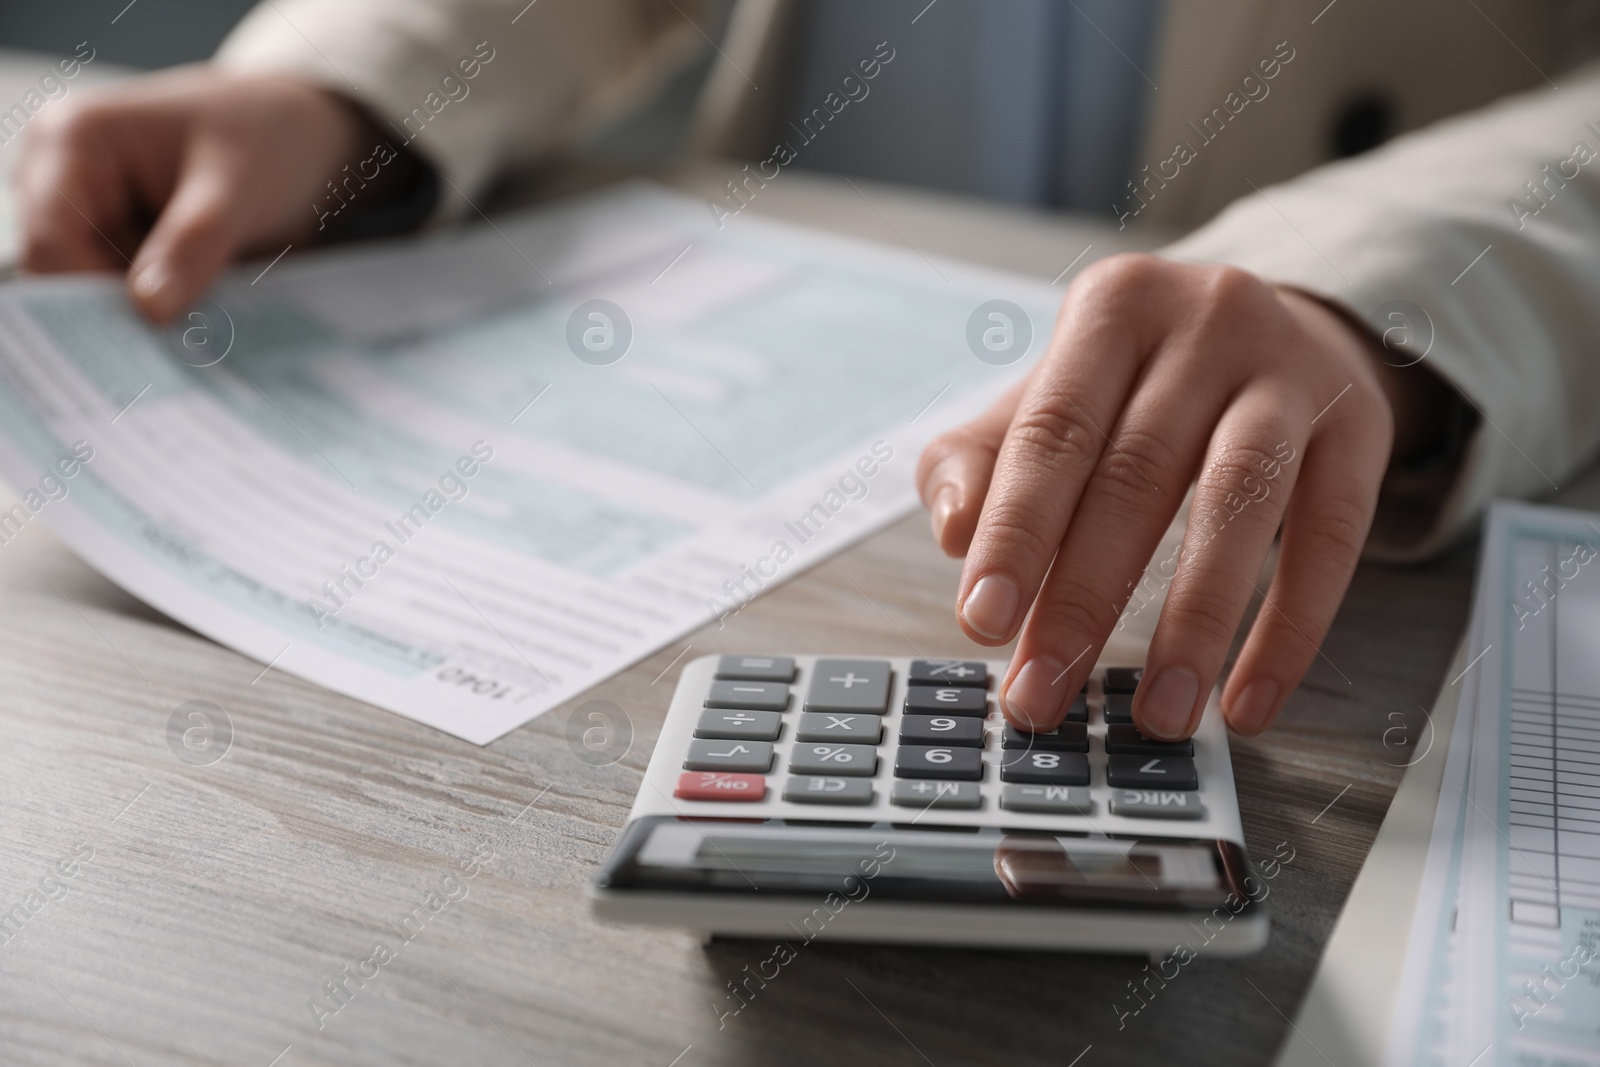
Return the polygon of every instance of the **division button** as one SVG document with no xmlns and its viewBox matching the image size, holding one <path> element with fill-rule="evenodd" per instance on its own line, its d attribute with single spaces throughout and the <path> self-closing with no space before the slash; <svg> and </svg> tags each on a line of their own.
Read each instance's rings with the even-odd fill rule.
<svg viewBox="0 0 1600 1067">
<path fill-rule="evenodd" d="M 1105 698 L 1105 711 L 1104 716 L 1107 724 L 1132 725 L 1131 705 L 1132 699 L 1131 695 L 1113 694 L 1107 694 Z"/>
<path fill-rule="evenodd" d="M 1004 810 L 1050 814 L 1090 814 L 1093 810 L 1093 802 L 1087 787 L 1054 785 L 1030 785 L 1011 784 L 1004 786 L 1000 804 Z"/>
<path fill-rule="evenodd" d="M 969 716 L 905 715 L 900 719 L 899 738 L 900 744 L 923 745 L 944 745 L 982 748 L 984 740 L 984 719 Z"/>
<path fill-rule="evenodd" d="M 911 684 L 986 688 L 988 683 L 987 665 L 981 661 L 937 660 L 913 660 L 907 677 Z"/>
<path fill-rule="evenodd" d="M 1048 785 L 1088 786 L 1090 779 L 1088 759 L 1084 754 L 1053 751 L 1011 751 L 1002 752 L 1001 777 L 1002 782 Z"/>
<path fill-rule="evenodd" d="M 1195 764 L 1191 759 L 1176 757 L 1162 757 L 1148 758 L 1144 756 L 1110 755 L 1107 761 L 1107 784 L 1115 788 L 1146 788 L 1187 791 L 1197 790 L 1199 786 Z"/>
<path fill-rule="evenodd" d="M 1204 817 L 1205 812 L 1198 793 L 1167 790 L 1146 790 L 1118 789 L 1111 792 L 1110 814 L 1146 818 L 1185 819 L 1199 819 Z"/>
<path fill-rule="evenodd" d="M 698 738 L 737 738 L 764 741 L 774 741 L 780 736 L 782 717 L 776 712 L 740 710 L 704 709 L 701 714 L 694 735 Z"/>
<path fill-rule="evenodd" d="M 834 776 L 869 777 L 875 774 L 877 769 L 877 754 L 874 748 L 864 745 L 838 744 L 796 744 L 790 752 L 789 769 L 796 774 Z"/>
<path fill-rule="evenodd" d="M 786 683 L 792 682 L 795 675 L 795 661 L 792 657 L 723 655 L 720 659 L 715 674 L 717 679 L 756 681 L 768 681 Z"/>
<path fill-rule="evenodd" d="M 1194 753 L 1193 739 L 1176 742 L 1163 742 L 1147 738 L 1131 725 L 1114 724 L 1107 727 L 1105 738 L 1105 750 L 1108 754 L 1119 755 L 1171 756 L 1192 757 Z"/>
<path fill-rule="evenodd" d="M 765 778 L 759 774 L 708 772 L 688 772 L 680 774 L 674 796 L 681 799 L 729 802 L 757 802 L 764 798 L 766 789 Z"/>
<path fill-rule="evenodd" d="M 804 710 L 810 712 L 862 712 L 882 714 L 887 711 L 891 667 L 887 661 L 864 660 L 820 659 L 814 666 Z"/>
<path fill-rule="evenodd" d="M 981 751 L 975 748 L 902 745 L 896 751 L 895 776 L 902 778 L 980 781 L 983 776 Z"/>
<path fill-rule="evenodd" d="M 690 741 L 688 757 L 683 764 L 687 770 L 707 771 L 724 770 L 729 771 L 763 773 L 771 767 L 773 756 L 773 746 L 770 742 L 753 741 L 701 739 Z"/>
<path fill-rule="evenodd" d="M 737 708 L 780 712 L 785 710 L 789 703 L 789 687 L 783 683 L 736 681 L 713 681 L 704 704 L 711 708 Z"/>
<path fill-rule="evenodd" d="M 883 717 L 872 713 L 855 714 L 817 713 L 801 713 L 796 736 L 799 741 L 840 742 L 875 745 L 881 741 Z"/>
<path fill-rule="evenodd" d="M 790 776 L 787 781 L 783 795 L 783 800 L 799 803 L 843 805 L 869 805 L 875 797 L 870 779 L 830 776 Z"/>
<path fill-rule="evenodd" d="M 987 714 L 988 704 L 986 690 L 962 687 L 936 687 L 921 685 L 908 686 L 904 708 L 908 713 L 964 715 L 982 717 Z"/>
<path fill-rule="evenodd" d="M 975 809 L 981 807 L 981 791 L 979 786 L 970 782 L 914 780 L 894 782 L 891 801 L 894 805 L 921 808 Z"/>
<path fill-rule="evenodd" d="M 1131 694 L 1135 692 L 1143 674 L 1143 668 L 1110 667 L 1106 669 L 1103 685 L 1106 693 Z"/>
<path fill-rule="evenodd" d="M 1002 734 L 1002 747 L 1007 750 L 1042 751 L 1056 751 L 1086 753 L 1089 748 L 1087 726 L 1081 723 L 1065 722 L 1052 731 L 1030 733 L 1018 730 L 1014 726 L 1006 725 Z"/>
</svg>

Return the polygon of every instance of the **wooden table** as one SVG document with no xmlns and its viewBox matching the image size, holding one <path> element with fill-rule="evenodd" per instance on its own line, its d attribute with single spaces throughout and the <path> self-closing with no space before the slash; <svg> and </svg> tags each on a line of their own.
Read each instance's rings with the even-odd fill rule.
<svg viewBox="0 0 1600 1067">
<path fill-rule="evenodd" d="M 1232 747 L 1249 845 L 1257 859 L 1294 852 L 1271 886 L 1272 941 L 1262 953 L 1239 962 L 1199 958 L 1120 1028 L 1118 1010 L 1145 961 L 1121 957 L 811 944 L 738 1015 L 718 1022 L 726 984 L 770 954 L 769 942 L 699 941 L 678 931 L 601 927 L 587 917 L 582 891 L 625 819 L 684 655 L 727 650 L 973 655 L 954 623 L 950 605 L 959 565 L 940 556 L 917 515 L 759 599 L 721 629 L 708 628 L 484 749 L 288 677 L 212 644 L 147 609 L 72 557 L 37 522 L 0 550 L 0 799 L 0 912 L 20 903 L 24 917 L 0 937 L 0 1062 L 61 1065 L 552 1064 L 1017 1064 L 1265 1063 L 1279 1045 L 1409 755 L 1390 726 L 1421 723 L 1467 615 L 1473 554 L 1462 549 L 1421 570 L 1362 569 L 1324 650 L 1275 730 Z M 1107 227 L 790 173 L 764 191 L 753 209 L 1052 278 L 1091 241 L 1090 259 L 1119 245 Z M 595 698 L 622 708 L 634 738 L 621 761 L 599 767 L 579 759 L 567 733 L 573 706 Z M 169 746 L 169 719 L 193 699 L 224 707 L 234 732 L 225 757 L 203 766 L 180 762 Z M 399 950 L 332 1013 L 307 1004 L 370 958 L 380 938 Z M 706 167 L 672 178 L 689 190 L 714 188 L 722 174 Z M 419 906 L 427 922 L 405 943 L 391 929 Z M 61 878 L 58 863 L 89 854 Z"/>
</svg>

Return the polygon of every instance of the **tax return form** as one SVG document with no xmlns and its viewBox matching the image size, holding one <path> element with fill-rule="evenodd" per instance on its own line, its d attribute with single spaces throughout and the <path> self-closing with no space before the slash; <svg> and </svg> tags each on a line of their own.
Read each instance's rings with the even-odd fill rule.
<svg viewBox="0 0 1600 1067">
<path fill-rule="evenodd" d="M 1060 294 L 1045 284 L 744 216 L 719 227 L 703 203 L 634 182 L 463 231 L 241 267 L 165 334 L 144 325 L 111 278 L 40 279 L 0 286 L 0 476 L 17 497 L 0 501 L 0 550 L 30 522 L 43 522 L 94 568 L 173 619 L 264 663 L 483 745 L 909 512 L 918 452 L 933 435 L 977 413 L 1022 374 L 1044 346 Z M 1011 301 L 1001 326 L 1017 360 L 977 358 L 981 304 Z"/>
</svg>

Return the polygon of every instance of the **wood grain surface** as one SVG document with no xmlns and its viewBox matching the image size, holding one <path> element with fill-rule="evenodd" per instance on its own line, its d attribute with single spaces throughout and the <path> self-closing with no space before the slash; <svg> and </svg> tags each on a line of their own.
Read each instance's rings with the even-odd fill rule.
<svg viewBox="0 0 1600 1067">
<path fill-rule="evenodd" d="M 0 552 L 0 912 L 22 904 L 25 919 L 0 932 L 0 1061 L 9 1064 L 204 1065 L 831 1064 L 1257 1064 L 1276 1051 L 1382 816 L 1468 613 L 1473 552 L 1465 548 L 1417 570 L 1362 568 L 1321 656 L 1273 732 L 1232 744 L 1245 827 L 1253 855 L 1294 854 L 1271 882 L 1272 941 L 1260 955 L 1232 962 L 1199 957 L 1131 1016 L 1128 989 L 1147 961 L 1125 957 L 811 944 L 735 1016 L 724 988 L 772 952 L 766 941 L 700 941 L 674 930 L 601 927 L 586 915 L 582 891 L 620 829 L 659 729 L 679 663 L 718 650 L 954 655 L 976 653 L 955 626 L 950 605 L 959 565 L 937 553 L 921 516 L 913 516 L 753 602 L 738 615 L 667 649 L 485 749 L 304 683 L 212 644 L 142 606 L 71 556 L 37 523 Z M 1050 279 L 1091 242 L 1094 257 L 1121 246 L 1108 228 L 826 178 L 789 175 L 771 186 L 758 209 L 933 254 L 954 254 Z M 173 755 L 168 722 L 193 700 L 214 701 L 231 722 L 231 744 L 216 762 L 192 766 Z M 568 737 L 578 706 L 608 700 L 622 715 L 604 766 Z M 724 175 L 705 167 L 671 176 L 684 189 L 714 188 Z M 343 981 L 344 999 L 319 1013 L 307 1005 Z M 356 981 L 380 940 L 393 954 Z"/>
</svg>

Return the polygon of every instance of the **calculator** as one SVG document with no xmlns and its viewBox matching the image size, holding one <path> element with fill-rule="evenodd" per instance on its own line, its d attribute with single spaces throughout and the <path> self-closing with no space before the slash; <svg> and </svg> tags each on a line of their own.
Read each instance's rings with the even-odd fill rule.
<svg viewBox="0 0 1600 1067">
<path fill-rule="evenodd" d="M 1248 863 L 1218 696 L 1213 692 L 1194 738 L 1171 744 L 1145 739 L 1131 722 L 1131 700 L 1142 671 L 1136 667 L 1098 667 L 1058 728 L 1045 734 L 1019 731 L 1003 720 L 990 691 L 1006 664 L 999 661 L 721 654 L 686 664 L 627 824 L 588 891 L 592 910 L 601 920 L 678 926 L 710 935 L 1161 953 L 1205 930 L 1210 953 L 1242 956 L 1265 944 L 1269 919 L 1247 890 Z"/>
</svg>

